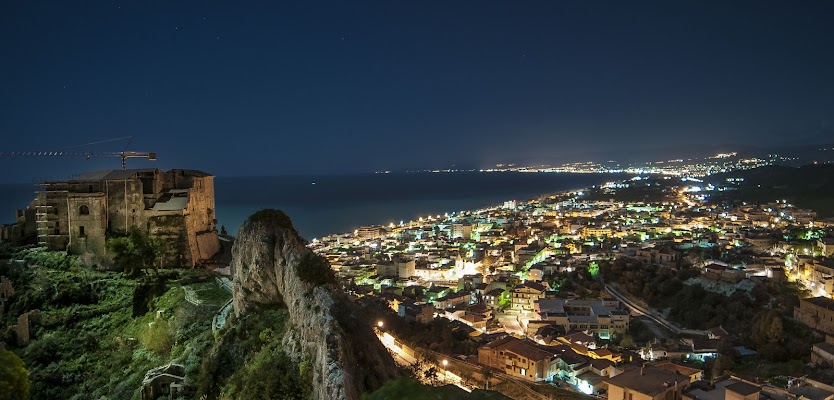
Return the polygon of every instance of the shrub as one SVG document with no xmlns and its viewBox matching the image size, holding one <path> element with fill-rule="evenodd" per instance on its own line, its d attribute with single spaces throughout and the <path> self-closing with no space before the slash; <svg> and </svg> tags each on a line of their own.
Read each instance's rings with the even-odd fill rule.
<svg viewBox="0 0 834 400">
<path fill-rule="evenodd" d="M 270 328 L 266 328 L 260 332 L 259 336 L 260 340 L 264 342 L 268 342 L 272 339 L 273 335 L 274 334 L 272 329 Z"/>
<path fill-rule="evenodd" d="M 143 346 L 149 350 L 159 354 L 162 354 L 170 350 L 174 343 L 174 333 L 171 325 L 168 320 L 164 319 L 158 319 L 151 323 L 140 335 L 140 340 Z"/>
<path fill-rule="evenodd" d="M 7 350 L 0 350 L 0 399 L 7 400 L 25 400 L 29 398 L 30 385 L 29 374 L 20 358 L 15 354 Z"/>
<path fill-rule="evenodd" d="M 286 309 L 270 308 L 256 309 L 222 330 L 217 341 L 201 362 L 197 383 L 197 397 L 204 395 L 214 398 L 214 394 L 233 386 L 240 388 L 240 380 L 234 380 L 230 378 L 236 371 L 243 370 L 255 354 L 270 348 L 272 343 L 279 343 L 283 337 L 289 316 Z M 269 342 L 265 342 L 260 336 L 267 329 L 273 330 Z"/>
<path fill-rule="evenodd" d="M 305 392 L 298 366 L 285 352 L 273 346 L 258 353 L 252 361 L 231 379 L 232 383 L 229 390 L 224 398 L 237 399 L 267 400 L 272 399 L 303 399 Z"/>
<path fill-rule="evenodd" d="M 311 252 L 308 252 L 297 266 L 297 273 L 299 278 L 303 281 L 318 286 L 331 283 L 336 283 L 336 277 L 328 262 L 322 257 Z"/>
<path fill-rule="evenodd" d="M 272 209 L 264 209 L 255 213 L 246 220 L 253 223 L 261 222 L 272 225 L 276 225 L 282 228 L 290 230 L 297 234 L 297 233 L 289 217 L 283 211 Z"/>
<path fill-rule="evenodd" d="M 150 309 L 150 304 L 152 300 L 159 296 L 163 295 L 166 291 L 166 283 L 164 279 L 159 278 L 155 279 L 148 278 L 136 283 L 133 294 L 132 308 L 134 317 L 140 316 L 146 314 Z"/>
</svg>

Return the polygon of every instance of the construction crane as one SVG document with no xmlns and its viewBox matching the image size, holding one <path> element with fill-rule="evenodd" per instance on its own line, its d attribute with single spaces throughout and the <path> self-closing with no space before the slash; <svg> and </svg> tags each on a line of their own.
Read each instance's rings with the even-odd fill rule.
<svg viewBox="0 0 834 400">
<path fill-rule="evenodd" d="M 89 159 L 95 157 L 119 157 L 121 160 L 122 171 L 126 169 L 126 160 L 129 158 L 145 158 L 151 161 L 155 161 L 157 157 L 155 152 L 144 152 L 126 151 L 132 142 L 134 136 L 123 137 L 110 139 L 84 144 L 65 147 L 65 149 L 84 147 L 105 143 L 117 141 L 127 140 L 127 143 L 121 152 L 74 151 L 67 151 L 63 150 L 55 151 L 29 151 L 7 152 L 0 152 L 0 157 L 51 157 L 55 156 L 82 157 Z"/>
<path fill-rule="evenodd" d="M 48 157 L 57 156 L 80 157 L 87 159 L 95 157 L 119 157 L 121 160 L 121 166 L 123 170 L 126 169 L 126 160 L 129 158 L 145 158 L 152 161 L 156 161 L 157 157 L 156 152 L 136 152 L 132 151 L 112 152 L 90 152 L 68 151 L 23 151 L 21 152 L 0 152 L 0 157 Z"/>
</svg>

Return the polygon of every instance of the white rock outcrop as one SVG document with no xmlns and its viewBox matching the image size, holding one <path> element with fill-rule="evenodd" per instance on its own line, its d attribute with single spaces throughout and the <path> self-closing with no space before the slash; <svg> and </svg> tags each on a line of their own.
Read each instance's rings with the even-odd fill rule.
<svg viewBox="0 0 834 400">
<path fill-rule="evenodd" d="M 262 210 L 250 217 L 240 229 L 232 251 L 233 304 L 236 315 L 243 315 L 257 305 L 284 304 L 289 310 L 291 328 L 283 339 L 284 349 L 297 360 L 304 359 L 311 363 L 315 399 L 359 399 L 362 393 L 375 389 L 397 375 L 397 369 L 388 352 L 376 338 L 368 321 L 359 320 L 358 310 L 337 285 L 325 260 L 308 249 L 284 213 L 277 210 Z"/>
</svg>

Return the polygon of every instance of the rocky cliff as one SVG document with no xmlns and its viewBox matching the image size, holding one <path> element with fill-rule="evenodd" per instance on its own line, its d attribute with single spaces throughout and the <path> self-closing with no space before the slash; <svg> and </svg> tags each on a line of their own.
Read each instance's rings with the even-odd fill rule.
<svg viewBox="0 0 834 400">
<path fill-rule="evenodd" d="M 233 248 L 232 272 L 233 276 L 233 303 L 235 312 L 239 317 L 257 305 L 282 304 L 288 308 L 292 327 L 283 339 L 284 347 L 296 360 L 306 360 L 311 363 L 313 380 L 313 396 L 318 399 L 359 399 L 362 393 L 375 389 L 397 375 L 397 369 L 388 352 L 376 338 L 371 327 L 371 321 L 364 320 L 359 316 L 360 312 L 340 289 L 327 262 L 307 248 L 285 214 L 277 210 L 263 210 L 250 217 L 241 228 Z"/>
</svg>

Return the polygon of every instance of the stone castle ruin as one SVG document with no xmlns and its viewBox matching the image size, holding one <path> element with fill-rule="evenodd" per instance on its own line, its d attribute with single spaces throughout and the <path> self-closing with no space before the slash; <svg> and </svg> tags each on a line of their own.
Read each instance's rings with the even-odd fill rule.
<svg viewBox="0 0 834 400">
<path fill-rule="evenodd" d="M 54 250 L 66 251 L 72 254 L 93 256 L 97 260 L 107 259 L 106 238 L 118 232 L 126 232 L 135 227 L 157 238 L 164 238 L 171 248 L 166 254 L 166 265 L 192 267 L 211 258 L 221 250 L 216 228 L 213 176 L 200 171 L 176 169 L 164 172 L 158 169 L 127 169 L 84 173 L 74 180 L 46 182 L 26 209 L 18 210 L 15 224 L 0 226 L 0 239 L 16 243 L 36 240 L 39 245 Z"/>
</svg>

